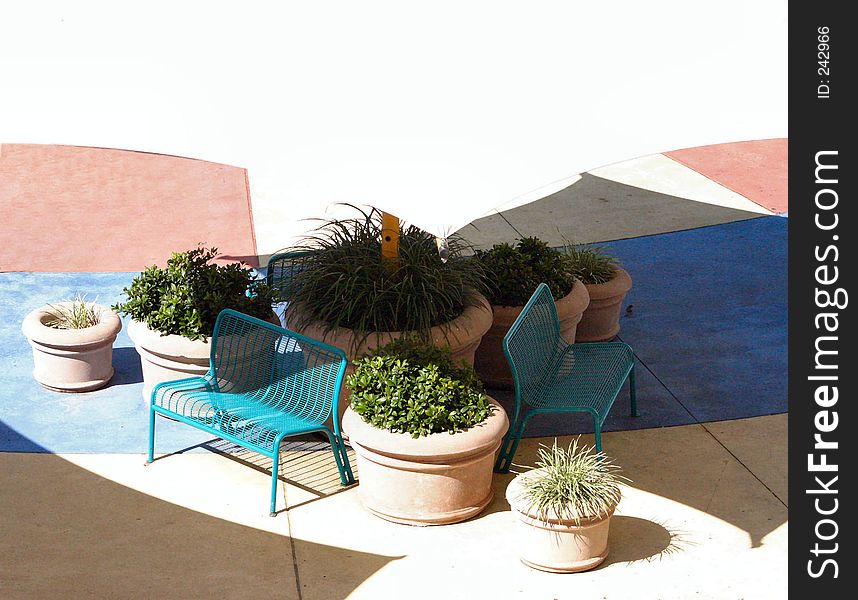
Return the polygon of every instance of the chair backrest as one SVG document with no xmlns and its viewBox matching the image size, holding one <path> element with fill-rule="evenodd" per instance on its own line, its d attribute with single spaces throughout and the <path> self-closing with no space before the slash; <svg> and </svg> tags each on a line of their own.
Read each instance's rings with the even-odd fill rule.
<svg viewBox="0 0 858 600">
<path fill-rule="evenodd" d="M 219 392 L 245 394 L 258 402 L 280 407 L 288 405 L 290 413 L 315 422 L 324 422 L 336 407 L 347 363 L 346 354 L 340 349 L 227 308 L 219 313 L 211 343 L 211 369 Z"/>
<path fill-rule="evenodd" d="M 302 271 L 306 265 L 306 259 L 309 257 L 310 253 L 306 251 L 295 251 L 291 252 L 283 252 L 272 255 L 267 264 L 266 277 L 266 282 L 270 288 L 276 291 L 281 301 L 289 301 L 288 294 L 290 284 L 294 285 L 294 276 Z"/>
<path fill-rule="evenodd" d="M 541 283 L 536 290 L 504 337 L 503 347 L 513 375 L 517 401 L 528 401 L 550 369 L 559 351 L 565 346 L 560 333 L 559 320 L 554 299 L 549 287 L 545 283 Z"/>
</svg>

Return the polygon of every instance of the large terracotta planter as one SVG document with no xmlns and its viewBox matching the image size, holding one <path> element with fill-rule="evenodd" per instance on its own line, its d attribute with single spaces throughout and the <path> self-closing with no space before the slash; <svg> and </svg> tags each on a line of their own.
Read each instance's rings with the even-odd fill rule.
<svg viewBox="0 0 858 600">
<path fill-rule="evenodd" d="M 128 334 L 134 343 L 140 357 L 144 381 L 142 393 L 144 400 L 149 401 L 153 387 L 161 382 L 196 376 L 202 376 L 208 371 L 210 362 L 210 338 L 204 340 L 194 340 L 178 335 L 162 335 L 160 331 L 150 329 L 145 323 L 131 319 L 128 328 Z"/>
<path fill-rule="evenodd" d="M 623 300 L 632 286 L 632 279 L 625 270 L 619 267 L 615 267 L 615 276 L 608 282 L 601 284 L 586 284 L 590 297 L 590 303 L 578 325 L 577 338 L 578 342 L 590 342 L 607 341 L 612 339 L 620 332 L 620 313 Z"/>
<path fill-rule="evenodd" d="M 375 515 L 393 522 L 422 526 L 455 523 L 475 516 L 487 506 L 493 495 L 491 484 L 495 454 L 510 423 L 502 407 L 492 400 L 497 408 L 487 420 L 465 431 L 454 434 L 437 433 L 415 439 L 408 434 L 388 432 L 371 426 L 349 408 L 343 418 L 343 427 L 357 456 L 360 486 L 359 491 L 364 506 Z"/>
<path fill-rule="evenodd" d="M 476 352 L 474 366 L 482 381 L 489 387 L 500 389 L 512 389 L 514 384 L 509 365 L 503 351 L 502 340 L 524 307 L 519 305 L 513 307 L 497 305 L 492 305 L 493 317 L 492 326 L 483 338 Z M 555 302 L 560 322 L 561 334 L 568 343 L 576 342 L 577 329 L 590 300 L 587 287 L 576 278 L 573 287 L 569 294 Z"/>
<path fill-rule="evenodd" d="M 482 295 L 478 295 L 478 305 L 467 306 L 461 315 L 448 323 L 434 327 L 430 331 L 432 341 L 437 347 L 449 345 L 453 360 L 458 363 L 463 361 L 473 366 L 475 352 L 481 340 L 492 324 L 492 313 L 489 303 Z M 327 331 L 324 324 L 319 322 L 303 323 L 300 304 L 289 308 L 286 313 L 286 327 L 291 330 L 342 349 L 346 352 L 349 361 L 346 376 L 354 372 L 353 361 L 375 349 L 401 337 L 406 332 L 386 332 L 372 333 L 359 345 L 355 345 L 356 335 L 353 330 L 340 327 Z M 340 419 L 348 406 L 349 391 L 344 385 L 339 400 Z"/>
<path fill-rule="evenodd" d="M 537 469 L 516 477 L 507 488 L 506 497 L 511 506 L 516 517 L 516 545 L 522 562 L 531 567 L 545 571 L 559 573 L 570 573 L 588 570 L 594 568 L 603 562 L 608 554 L 608 540 L 610 520 L 617 505 L 611 507 L 606 516 L 581 518 L 578 522 L 572 519 L 559 518 L 555 513 L 541 518 L 536 511 L 530 510 L 528 503 L 521 493 L 521 478 L 539 471 Z"/>
<path fill-rule="evenodd" d="M 121 322 L 116 313 L 104 306 L 96 304 L 95 308 L 102 314 L 98 325 L 82 329 L 55 329 L 45 324 L 55 317 L 55 310 L 48 304 L 29 313 L 22 323 L 22 332 L 29 340 L 33 350 L 34 364 L 33 375 L 37 382 L 48 389 L 65 392 L 83 392 L 97 389 L 106 385 L 113 375 L 112 356 L 112 346 L 121 328 Z M 59 303 L 55 306 L 70 306 L 71 303 Z"/>
</svg>

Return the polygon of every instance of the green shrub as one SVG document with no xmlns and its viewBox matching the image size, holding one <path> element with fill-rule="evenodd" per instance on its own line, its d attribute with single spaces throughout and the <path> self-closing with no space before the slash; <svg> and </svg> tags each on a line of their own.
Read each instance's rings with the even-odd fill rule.
<svg viewBox="0 0 858 600">
<path fill-rule="evenodd" d="M 414 337 L 404 337 L 378 349 L 371 355 L 357 360 L 355 372 L 347 377 L 346 384 L 351 391 L 350 406 L 364 421 L 377 428 L 399 433 L 407 433 L 416 438 L 433 433 L 462 431 L 485 420 L 492 412 L 494 407 L 483 392 L 482 385 L 471 366 L 464 364 L 455 366 L 449 348 L 438 348 L 427 344 Z"/>
<path fill-rule="evenodd" d="M 299 327 L 313 321 L 320 321 L 329 329 L 343 327 L 355 330 L 359 337 L 382 331 L 414 331 L 425 335 L 430 328 L 450 321 L 461 315 L 466 306 L 477 303 L 476 291 L 482 289 L 483 277 L 479 264 L 465 256 L 470 248 L 458 235 L 449 238 L 449 256 L 445 262 L 441 259 L 433 236 L 418 228 L 400 225 L 399 254 L 398 264 L 381 257 L 381 213 L 375 209 L 365 212 L 355 208 L 360 214 L 358 218 L 328 221 L 290 251 L 305 252 L 301 271 L 282 284 L 283 296 L 290 304 L 299 303 L 302 307 Z"/>
<path fill-rule="evenodd" d="M 568 269 L 573 275 L 586 284 L 600 284 L 612 280 L 615 274 L 615 267 L 619 264 L 618 260 L 607 253 L 606 249 L 600 246 L 578 245 L 567 245 L 564 250 L 564 254 Z"/>
<path fill-rule="evenodd" d="M 554 514 L 561 518 L 578 520 L 589 517 L 604 516 L 620 501 L 619 483 L 627 479 L 619 474 L 620 468 L 601 452 L 596 452 L 593 447 L 586 446 L 578 447 L 579 438 L 574 438 L 567 449 L 558 447 L 556 438 L 551 448 L 541 444 L 538 453 L 539 459 L 536 463 L 537 470 L 525 473 L 521 478 L 523 499 L 529 503 L 529 508 L 544 519 Z"/>
<path fill-rule="evenodd" d="M 262 319 L 269 319 L 272 314 L 272 294 L 268 287 L 254 280 L 250 269 L 239 263 L 217 265 L 210 262 L 217 256 L 217 249 L 199 247 L 185 252 L 173 253 L 164 269 L 152 265 L 134 278 L 130 287 L 124 289 L 127 300 L 116 305 L 113 309 L 136 320 L 145 322 L 150 329 L 161 331 L 162 335 L 177 334 L 194 340 L 204 339 L 212 335 L 217 316 L 222 309 L 229 308 Z"/>
<path fill-rule="evenodd" d="M 519 240 L 515 246 L 505 243 L 495 245 L 489 250 L 476 250 L 476 256 L 482 264 L 491 283 L 488 292 L 489 299 L 492 304 L 507 306 L 520 306 L 526 303 L 541 282 L 547 283 L 555 299 L 560 299 L 571 292 L 574 280 L 566 265 L 563 254 L 535 237 L 527 237 Z"/>
</svg>

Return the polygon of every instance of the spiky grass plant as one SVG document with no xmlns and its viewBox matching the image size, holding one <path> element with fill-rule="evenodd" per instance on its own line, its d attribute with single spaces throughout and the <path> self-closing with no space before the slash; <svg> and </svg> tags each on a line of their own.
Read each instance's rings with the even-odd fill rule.
<svg viewBox="0 0 858 600">
<path fill-rule="evenodd" d="M 603 246 L 581 245 L 567 244 L 564 248 L 564 257 L 567 268 L 570 273 L 586 284 L 599 284 L 609 282 L 615 276 L 615 267 L 619 265 L 619 261 L 615 257 L 611 256 Z"/>
<path fill-rule="evenodd" d="M 619 474 L 620 468 L 601 452 L 596 452 L 594 447 L 579 445 L 579 438 L 574 438 L 567 448 L 558 447 L 556 439 L 551 447 L 540 444 L 535 470 L 528 472 L 521 478 L 523 499 L 529 503 L 529 509 L 534 511 L 544 520 L 554 516 L 578 522 L 582 519 L 607 516 L 620 499 L 619 482 L 629 480 Z"/>
<path fill-rule="evenodd" d="M 375 209 L 365 211 L 352 206 L 360 214 L 354 218 L 325 222 L 290 251 L 306 252 L 302 270 L 283 284 L 283 295 L 292 307 L 300 305 L 299 327 L 317 320 L 330 330 L 339 327 L 349 328 L 365 339 L 372 332 L 395 331 L 413 331 L 425 336 L 430 328 L 451 321 L 460 315 L 467 306 L 477 304 L 476 292 L 483 289 L 483 272 L 478 262 L 470 259 L 471 247 L 459 236 L 448 238 L 449 253 L 445 262 L 440 258 L 434 236 L 418 228 L 400 224 L 399 259 L 393 262 L 381 256 L 381 212 Z"/>
<path fill-rule="evenodd" d="M 45 324 L 49 327 L 57 329 L 83 329 L 94 326 L 99 324 L 101 319 L 101 308 L 97 305 L 97 301 L 87 302 L 85 296 L 79 294 L 73 299 L 62 304 L 54 305 L 49 305 L 54 318 L 48 320 Z"/>
</svg>

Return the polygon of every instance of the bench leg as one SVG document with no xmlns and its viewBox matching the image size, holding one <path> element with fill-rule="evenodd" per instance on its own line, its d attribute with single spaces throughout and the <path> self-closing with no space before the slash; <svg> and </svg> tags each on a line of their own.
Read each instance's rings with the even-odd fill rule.
<svg viewBox="0 0 858 600">
<path fill-rule="evenodd" d="M 630 394 L 631 416 L 635 417 L 639 416 L 638 414 L 636 398 L 636 378 L 635 365 L 633 364 L 629 374 Z"/>
<path fill-rule="evenodd" d="M 277 443 L 273 457 L 272 472 L 272 478 L 270 502 L 270 517 L 276 517 L 276 501 L 277 485 L 279 470 L 280 446 L 281 440 Z"/>
<path fill-rule="evenodd" d="M 147 464 L 153 463 L 154 458 L 154 447 L 155 425 L 155 417 L 156 415 L 154 410 L 150 408 L 149 423 L 148 450 Z"/>
<path fill-rule="evenodd" d="M 353 484 L 355 481 L 346 450 L 341 438 L 332 433 L 328 428 L 324 430 L 328 437 L 334 456 L 335 461 L 341 481 L 341 485 L 346 486 Z"/>
</svg>

